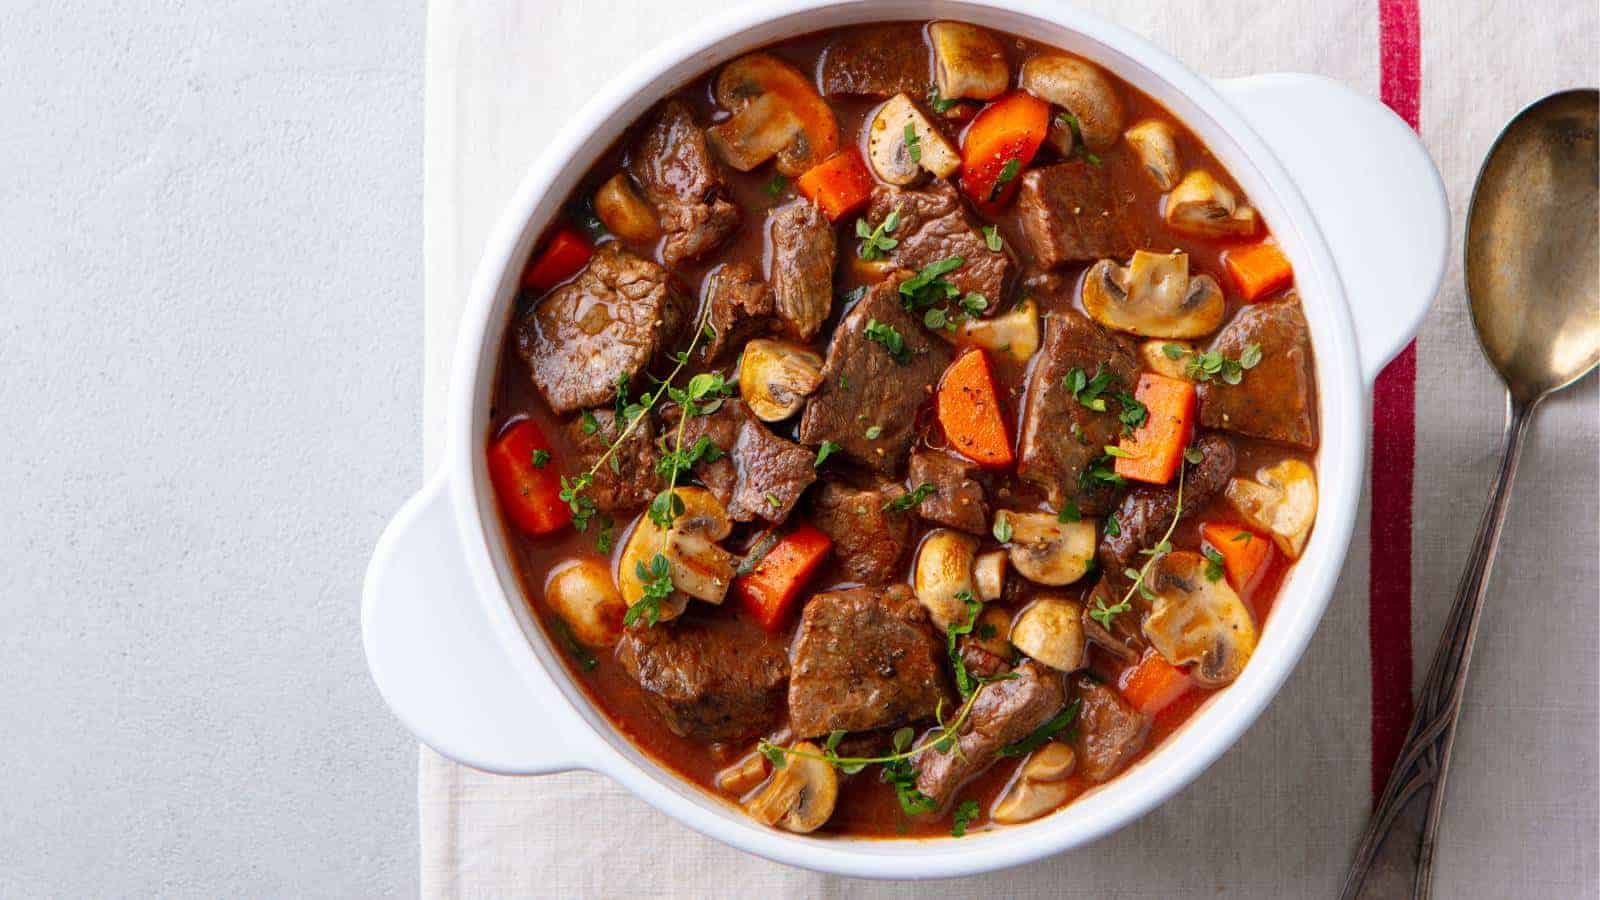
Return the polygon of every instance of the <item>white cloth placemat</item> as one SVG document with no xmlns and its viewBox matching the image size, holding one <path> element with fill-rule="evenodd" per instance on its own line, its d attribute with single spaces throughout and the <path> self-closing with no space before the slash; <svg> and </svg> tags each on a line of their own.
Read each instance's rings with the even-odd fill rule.
<svg viewBox="0 0 1600 900">
<path fill-rule="evenodd" d="M 1371 803 L 1372 717 L 1368 603 L 1369 532 L 1364 508 L 1344 579 L 1316 638 L 1280 696 L 1236 747 L 1179 796 L 1121 832 L 1074 853 L 992 876 L 912 886 L 832 878 L 763 861 L 713 842 L 661 815 L 600 775 L 576 774 L 524 779 L 492 777 L 457 766 L 423 748 L 420 761 L 421 881 L 424 896 L 870 896 L 1159 897 L 1218 893 L 1250 897 L 1332 895 Z M 1597 827 L 1597 650 L 1600 646 L 1597 393 L 1594 379 L 1543 409 L 1524 461 L 1463 717 L 1437 879 L 1439 896 L 1595 896 L 1600 879 Z M 426 448 L 430 469 L 438 457 L 447 372 L 461 305 L 485 235 L 545 139 L 613 73 L 674 28 L 727 5 L 717 0 L 546 2 L 530 0 L 433 0 L 429 7 L 426 119 Z M 1498 129 L 1523 104 L 1558 88 L 1597 83 L 1597 5 L 1560 0 L 1460 3 L 1422 0 L 1420 130 L 1445 175 L 1458 232 L 1476 168 Z M 1417 680 L 1422 676 L 1484 501 L 1504 412 L 1497 381 L 1479 355 L 1466 313 L 1457 254 L 1418 344 L 1411 620 Z M 1223 77 L 1281 70 L 1322 73 L 1377 97 L 1380 85 L 1380 18 L 1412 4 L 1310 0 L 1226 5 L 1100 0 L 1083 5 L 1150 37 L 1204 73 Z"/>
</svg>

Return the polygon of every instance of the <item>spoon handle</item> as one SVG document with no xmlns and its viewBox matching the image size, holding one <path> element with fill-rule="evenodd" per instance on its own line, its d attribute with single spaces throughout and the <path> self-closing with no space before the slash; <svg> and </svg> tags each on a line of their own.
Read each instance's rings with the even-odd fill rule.
<svg viewBox="0 0 1600 900">
<path fill-rule="evenodd" d="M 1527 403 L 1508 396 L 1508 416 L 1498 475 L 1436 651 L 1420 693 L 1407 738 L 1366 829 L 1341 893 L 1343 900 L 1365 897 L 1430 896 L 1435 843 L 1443 806 L 1452 747 L 1477 630 L 1507 510 L 1511 487 L 1535 402 Z"/>
</svg>

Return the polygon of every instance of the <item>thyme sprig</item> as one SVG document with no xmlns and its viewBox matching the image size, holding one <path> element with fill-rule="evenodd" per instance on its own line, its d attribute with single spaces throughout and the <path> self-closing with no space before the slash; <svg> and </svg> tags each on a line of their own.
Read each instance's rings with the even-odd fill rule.
<svg viewBox="0 0 1600 900">
<path fill-rule="evenodd" d="M 1154 600 L 1154 595 L 1145 585 L 1146 578 L 1156 562 L 1172 550 L 1171 538 L 1183 513 L 1183 495 L 1186 471 L 1186 467 L 1180 464 L 1175 505 L 1171 522 L 1160 541 L 1153 547 L 1141 549 L 1140 553 L 1148 557 L 1141 569 L 1125 568 L 1123 574 L 1132 579 L 1132 583 L 1118 604 L 1106 610 L 1110 614 L 1130 607 L 1132 596 L 1137 592 L 1147 599 Z M 1102 623 L 1105 627 L 1109 628 L 1109 624 Z"/>
</svg>

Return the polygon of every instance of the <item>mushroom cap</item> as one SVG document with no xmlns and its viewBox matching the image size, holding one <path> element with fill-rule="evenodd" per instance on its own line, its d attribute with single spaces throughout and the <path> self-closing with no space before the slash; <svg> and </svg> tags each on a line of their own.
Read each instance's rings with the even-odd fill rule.
<svg viewBox="0 0 1600 900">
<path fill-rule="evenodd" d="M 1092 150 L 1101 150 L 1111 147 L 1121 135 L 1124 115 L 1122 103 L 1114 85 L 1102 70 L 1088 62 L 1065 54 L 1047 53 L 1029 59 L 1022 67 L 1019 85 L 1031 94 L 1068 111 L 1077 121 L 1084 144 Z M 1063 153 L 1072 151 L 1070 144 Z"/>
<path fill-rule="evenodd" d="M 718 789 L 735 796 L 742 796 L 752 790 L 766 778 L 767 770 L 766 758 L 760 753 L 752 752 L 716 772 L 715 783 Z"/>
<path fill-rule="evenodd" d="M 1080 603 L 1054 595 L 1045 595 L 1038 598 L 1018 615 L 1012 625 L 1009 636 L 1010 643 L 1028 656 L 1049 667 L 1064 672 L 1072 672 L 1085 664 L 1086 643 L 1081 621 L 1083 609 Z"/>
<path fill-rule="evenodd" d="M 907 94 L 896 95 L 882 105 L 868 127 L 868 157 L 874 171 L 882 181 L 897 185 L 911 184 L 925 170 L 939 177 L 947 177 L 960 168 L 960 155 Z M 908 131 L 915 140 L 915 148 L 907 139 Z"/>
<path fill-rule="evenodd" d="M 1270 534 L 1280 549 L 1291 559 L 1298 559 L 1315 520 L 1318 500 L 1315 472 L 1309 465 L 1298 459 L 1288 458 L 1274 465 L 1259 469 L 1255 481 L 1236 478 L 1230 480 L 1225 493 L 1228 499 L 1249 523 Z"/>
<path fill-rule="evenodd" d="M 1243 669 L 1255 649 L 1258 634 L 1250 611 L 1224 578 L 1213 581 L 1206 577 L 1206 559 L 1198 553 L 1177 550 L 1162 557 L 1152 568 L 1147 582 L 1155 598 L 1141 628 L 1145 636 L 1166 661 L 1175 666 L 1194 664 L 1190 674 L 1200 685 L 1218 687 L 1231 683 Z"/>
<path fill-rule="evenodd" d="M 1068 780 L 1075 767 L 1076 755 L 1071 746 L 1057 742 L 1050 742 L 1032 753 L 1019 770 L 1018 776 L 991 813 L 991 820 L 1001 824 L 1016 824 L 1036 819 L 1061 807 L 1072 797 L 1073 783 Z"/>
<path fill-rule="evenodd" d="M 1095 550 L 1096 525 L 1093 520 L 1063 523 L 1049 513 L 1002 510 L 996 514 L 997 521 L 1002 515 L 1011 526 L 1012 535 L 1008 548 L 1011 565 L 1025 578 L 1038 584 L 1060 586 L 1072 583 L 1085 575 Z"/>
<path fill-rule="evenodd" d="M 1170 125 L 1160 119 L 1143 119 L 1127 130 L 1123 136 L 1141 162 L 1146 172 L 1159 189 L 1170 192 L 1177 185 L 1181 166 L 1175 135 Z"/>
<path fill-rule="evenodd" d="M 1208 275 L 1190 277 L 1188 269 L 1188 255 L 1181 251 L 1164 254 L 1139 250 L 1134 253 L 1127 267 L 1118 266 L 1113 259 L 1101 259 L 1086 272 L 1082 284 L 1082 302 L 1089 316 L 1106 327 L 1148 337 L 1169 338 L 1192 338 L 1208 334 L 1218 329 L 1226 312 L 1226 301 L 1220 286 Z"/>
<path fill-rule="evenodd" d="M 978 555 L 973 565 L 973 577 L 976 595 L 985 603 L 1000 600 L 1004 593 L 1008 558 L 1008 554 L 1003 550 L 993 550 Z"/>
<path fill-rule="evenodd" d="M 808 833 L 817 829 L 831 817 L 838 796 L 838 775 L 830 764 L 822 760 L 791 753 L 786 758 L 783 766 L 774 770 L 766 785 L 746 805 L 747 812 L 758 821 L 770 826 L 779 826 L 791 832 Z M 822 750 L 808 740 L 793 745 L 792 750 L 821 756 Z"/>
<path fill-rule="evenodd" d="M 927 609 L 934 624 L 942 631 L 947 631 L 953 625 L 966 622 L 967 605 L 958 595 L 977 597 L 973 574 L 978 540 L 973 536 L 947 528 L 939 528 L 929 533 L 918 548 L 913 575 L 913 588 L 918 601 Z"/>
<path fill-rule="evenodd" d="M 690 595 L 709 602 L 720 603 L 723 592 L 731 581 L 734 566 L 732 555 L 715 543 L 729 536 L 732 524 L 722 504 L 704 488 L 686 486 L 674 488 L 674 494 L 683 505 L 669 532 L 650 518 L 648 511 L 640 514 L 631 528 L 617 563 L 616 582 L 623 599 L 630 608 L 644 596 L 645 580 L 639 573 L 641 565 L 646 571 L 657 552 L 667 557 L 675 590 L 672 598 L 662 603 L 660 619 L 666 620 L 681 614 Z"/>
<path fill-rule="evenodd" d="M 1170 227 L 1187 234 L 1208 237 L 1246 237 L 1255 233 L 1258 223 L 1256 211 L 1251 206 L 1240 204 L 1234 194 L 1205 170 L 1190 171 L 1165 197 L 1163 203 L 1163 218 Z"/>
<path fill-rule="evenodd" d="M 715 82 L 715 95 L 719 104 L 734 113 L 730 118 L 708 129 L 707 136 L 729 165 L 746 172 L 775 155 L 777 170 L 790 177 L 799 176 L 832 154 L 839 147 L 839 128 L 832 109 L 817 92 L 810 78 L 789 64 L 766 52 L 748 54 L 725 65 Z"/>
<path fill-rule="evenodd" d="M 618 172 L 605 182 L 594 192 L 593 203 L 595 213 L 610 232 L 625 240 L 641 243 L 655 241 L 661 234 L 656 212 L 635 189 L 626 172 Z"/>
<path fill-rule="evenodd" d="M 1195 348 L 1187 342 L 1167 339 L 1153 339 L 1142 342 L 1140 346 L 1140 358 L 1145 368 L 1163 376 L 1184 381 L 1192 381 L 1184 361 L 1195 353 Z M 1169 345 L 1178 349 L 1176 358 L 1169 356 L 1166 349 Z"/>
<path fill-rule="evenodd" d="M 821 385 L 823 360 L 819 355 L 801 346 L 771 339 L 753 339 L 746 344 L 740 358 L 738 379 L 741 399 L 756 417 L 767 422 L 781 421 L 798 412 L 807 397 Z"/>
<path fill-rule="evenodd" d="M 996 36 L 987 30 L 965 23 L 942 21 L 931 24 L 928 31 L 934 50 L 936 83 L 941 96 L 948 100 L 967 98 L 981 100 L 993 99 L 1006 91 L 1010 81 L 1010 73 L 1004 47 Z"/>
<path fill-rule="evenodd" d="M 576 639 L 586 646 L 607 647 L 614 645 L 621 635 L 628 604 L 624 602 L 605 564 L 596 558 L 580 557 L 562 562 L 552 569 L 546 580 L 543 594 L 545 602 L 567 623 Z"/>
<path fill-rule="evenodd" d="M 1027 362 L 1038 349 L 1040 337 L 1039 320 L 1036 303 L 1031 297 L 1010 311 L 990 318 L 969 318 L 961 324 L 956 333 L 957 342 L 966 345 L 974 345 L 994 353 L 1007 355 L 1017 362 Z"/>
<path fill-rule="evenodd" d="M 967 639 L 986 651 L 1003 660 L 1010 661 L 1014 659 L 1016 654 L 1013 646 L 1008 639 L 1012 626 L 1012 614 L 1000 605 L 989 605 L 984 608 L 977 618 L 972 634 Z"/>
</svg>

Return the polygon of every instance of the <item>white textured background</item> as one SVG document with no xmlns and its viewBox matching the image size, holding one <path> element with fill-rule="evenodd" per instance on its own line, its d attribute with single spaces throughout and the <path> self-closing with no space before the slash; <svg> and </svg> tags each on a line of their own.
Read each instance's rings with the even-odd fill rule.
<svg viewBox="0 0 1600 900">
<path fill-rule="evenodd" d="M 420 476 L 423 5 L 421 0 L 121 0 L 0 0 L 0 896 L 372 896 L 416 891 L 415 743 L 388 713 L 367 675 L 359 639 L 357 600 L 365 560 L 383 523 Z"/>
</svg>

